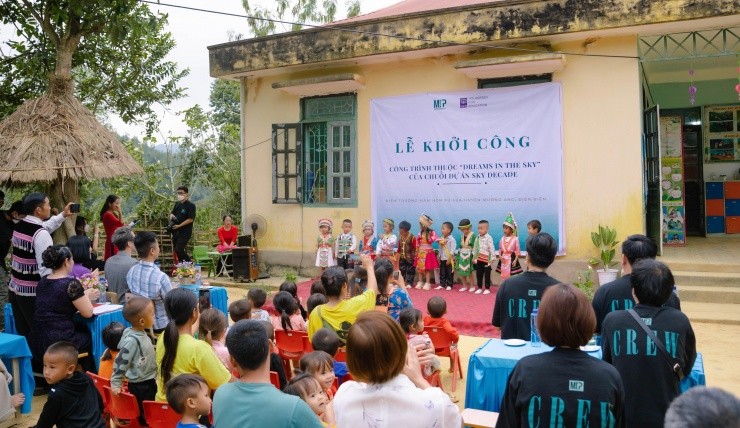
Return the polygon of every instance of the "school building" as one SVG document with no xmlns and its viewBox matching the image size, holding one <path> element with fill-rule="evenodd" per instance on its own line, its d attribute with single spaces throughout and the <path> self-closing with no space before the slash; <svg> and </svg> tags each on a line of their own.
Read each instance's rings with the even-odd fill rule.
<svg viewBox="0 0 740 428">
<path fill-rule="evenodd" d="M 625 0 L 603 1 L 548 0 L 406 0 L 385 9 L 315 28 L 209 46 L 210 76 L 241 81 L 243 215 L 260 214 L 268 220 L 267 234 L 259 242 L 261 261 L 269 265 L 314 266 L 318 218 L 334 219 L 336 237 L 342 218 L 353 219 L 357 236 L 361 235 L 361 222 L 371 216 L 370 100 L 391 96 L 556 82 L 562 85 L 563 193 L 567 253 L 557 263 L 561 279 L 570 279 L 596 251 L 589 235 L 600 223 L 616 227 L 620 240 L 631 233 L 646 233 L 666 245 L 690 244 L 693 236 L 714 236 L 740 232 L 740 172 L 740 104 L 735 87 L 738 83 L 740 46 L 740 0 Z"/>
</svg>

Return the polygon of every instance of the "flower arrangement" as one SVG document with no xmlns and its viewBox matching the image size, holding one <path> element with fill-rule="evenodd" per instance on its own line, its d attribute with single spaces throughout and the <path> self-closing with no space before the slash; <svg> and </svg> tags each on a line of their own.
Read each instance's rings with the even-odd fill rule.
<svg viewBox="0 0 740 428">
<path fill-rule="evenodd" d="M 84 290 L 90 289 L 92 288 L 97 289 L 99 288 L 100 280 L 98 274 L 89 273 L 82 276 L 78 278 L 79 281 L 82 285 Z"/>
<path fill-rule="evenodd" d="M 178 279 L 189 278 L 193 278 L 195 275 L 195 268 L 192 262 L 181 262 L 176 265 L 175 275 Z"/>
</svg>

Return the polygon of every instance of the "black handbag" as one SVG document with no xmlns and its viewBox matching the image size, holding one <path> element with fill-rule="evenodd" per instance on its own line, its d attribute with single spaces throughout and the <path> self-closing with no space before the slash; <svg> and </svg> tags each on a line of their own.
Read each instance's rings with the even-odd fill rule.
<svg viewBox="0 0 740 428">
<path fill-rule="evenodd" d="M 638 314 L 633 309 L 629 309 L 628 312 L 635 320 L 653 342 L 664 357 L 664 358 L 671 370 L 676 376 L 679 382 L 684 378 L 683 370 L 679 362 L 668 353 L 663 344 L 657 337 L 651 329 L 647 327 L 647 326 Z"/>
</svg>

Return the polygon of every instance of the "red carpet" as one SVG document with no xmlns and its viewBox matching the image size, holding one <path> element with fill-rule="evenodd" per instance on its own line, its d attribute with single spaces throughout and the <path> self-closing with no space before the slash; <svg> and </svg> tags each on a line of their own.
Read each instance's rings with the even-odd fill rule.
<svg viewBox="0 0 740 428">
<path fill-rule="evenodd" d="M 456 291 L 461 287 L 457 284 L 452 291 L 440 290 L 434 290 L 426 291 L 410 288 L 409 292 L 413 305 L 426 314 L 426 304 L 431 297 L 440 296 L 446 300 L 448 311 L 446 317 L 461 335 L 488 337 L 500 337 L 500 334 L 494 331 L 491 321 L 497 287 L 492 287 L 490 295 L 477 295 L 473 293 Z M 298 295 L 304 303 L 308 297 L 313 280 L 298 283 Z"/>
</svg>

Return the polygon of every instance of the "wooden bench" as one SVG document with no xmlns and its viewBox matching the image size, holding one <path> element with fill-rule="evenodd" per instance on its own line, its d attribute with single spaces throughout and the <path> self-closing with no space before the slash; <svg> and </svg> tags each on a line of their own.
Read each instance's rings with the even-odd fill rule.
<svg viewBox="0 0 740 428">
<path fill-rule="evenodd" d="M 499 413 L 475 409 L 467 408 L 460 413 L 465 427 L 476 428 L 495 428 Z"/>
</svg>

